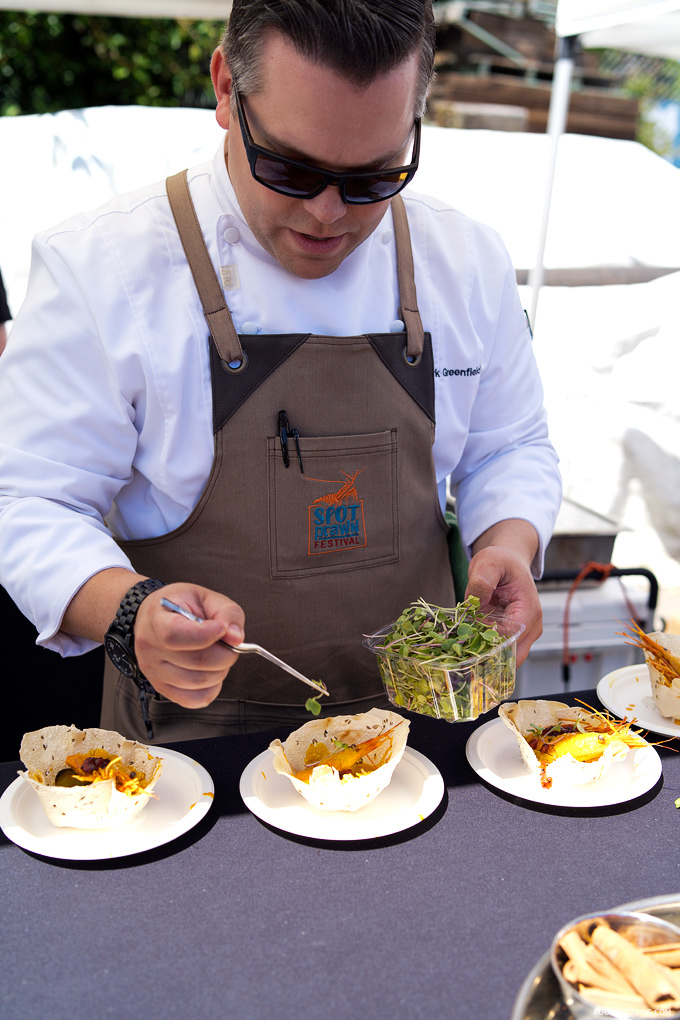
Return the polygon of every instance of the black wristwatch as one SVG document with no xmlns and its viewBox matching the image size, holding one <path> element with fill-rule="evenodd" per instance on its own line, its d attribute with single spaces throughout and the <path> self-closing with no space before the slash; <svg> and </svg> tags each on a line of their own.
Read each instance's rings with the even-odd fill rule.
<svg viewBox="0 0 680 1020">
<path fill-rule="evenodd" d="M 165 586 L 165 582 L 155 579 L 147 579 L 133 585 L 126 593 L 121 602 L 115 617 L 105 636 L 105 644 L 106 652 L 116 668 L 124 675 L 132 679 L 142 675 L 139 669 L 134 650 L 134 626 L 138 610 L 145 598 L 153 592 Z"/>
<path fill-rule="evenodd" d="M 153 687 L 140 671 L 134 651 L 134 626 L 138 610 L 145 598 L 153 592 L 165 586 L 165 582 L 155 579 L 147 579 L 133 585 L 126 593 L 121 602 L 114 620 L 106 633 L 104 642 L 106 651 L 115 668 L 125 676 L 133 680 L 138 688 L 140 703 L 148 738 L 153 739 L 153 731 L 149 717 L 147 696 L 156 694 Z"/>
</svg>

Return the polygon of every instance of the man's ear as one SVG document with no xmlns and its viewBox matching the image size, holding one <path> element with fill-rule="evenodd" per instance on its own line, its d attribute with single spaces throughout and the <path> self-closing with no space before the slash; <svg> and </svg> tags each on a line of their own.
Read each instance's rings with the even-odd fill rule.
<svg viewBox="0 0 680 1020">
<path fill-rule="evenodd" d="M 217 101 L 216 114 L 216 120 L 223 129 L 228 130 L 230 123 L 230 104 L 232 84 L 232 73 L 220 46 L 214 52 L 211 61 L 211 77 Z"/>
</svg>

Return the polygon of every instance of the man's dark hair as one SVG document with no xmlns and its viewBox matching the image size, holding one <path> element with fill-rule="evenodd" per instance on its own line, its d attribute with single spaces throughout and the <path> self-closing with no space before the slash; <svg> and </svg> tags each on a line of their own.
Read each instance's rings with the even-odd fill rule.
<svg viewBox="0 0 680 1020">
<path fill-rule="evenodd" d="M 222 47 L 240 91 L 245 95 L 257 92 L 260 85 L 260 55 L 265 32 L 275 31 L 287 38 L 304 57 L 336 71 L 358 87 L 366 87 L 379 75 L 387 73 L 405 60 L 417 49 L 421 54 L 416 94 L 416 116 L 423 113 L 434 65 L 435 31 L 431 0 L 234 0 Z"/>
</svg>

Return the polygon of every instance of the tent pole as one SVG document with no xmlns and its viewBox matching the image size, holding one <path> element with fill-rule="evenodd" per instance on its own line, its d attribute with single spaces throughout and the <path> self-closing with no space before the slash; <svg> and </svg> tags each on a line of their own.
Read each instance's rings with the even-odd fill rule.
<svg viewBox="0 0 680 1020">
<path fill-rule="evenodd" d="M 549 159 L 546 177 L 544 198 L 535 265 L 529 274 L 528 283 L 531 290 L 531 301 L 529 317 L 532 328 L 535 328 L 536 313 L 540 289 L 544 281 L 544 255 L 555 172 L 559 139 L 565 130 L 570 96 L 570 89 L 574 63 L 574 57 L 578 35 L 560 38 L 558 56 L 554 71 L 549 110 L 547 129 L 547 134 L 550 139 Z"/>
</svg>

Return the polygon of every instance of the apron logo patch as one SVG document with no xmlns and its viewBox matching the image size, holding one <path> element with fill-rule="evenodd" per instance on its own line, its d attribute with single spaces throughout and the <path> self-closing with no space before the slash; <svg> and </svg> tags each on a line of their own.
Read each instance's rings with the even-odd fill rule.
<svg viewBox="0 0 680 1020">
<path fill-rule="evenodd" d="M 313 502 L 308 508 L 309 526 L 308 555 L 318 555 L 367 546 L 363 506 L 363 500 L 359 498 L 355 483 L 358 476 L 364 469 L 362 468 L 351 475 L 344 471 L 345 481 L 305 478 L 310 481 L 323 482 L 340 486 L 337 490 L 318 497 Z"/>
</svg>

